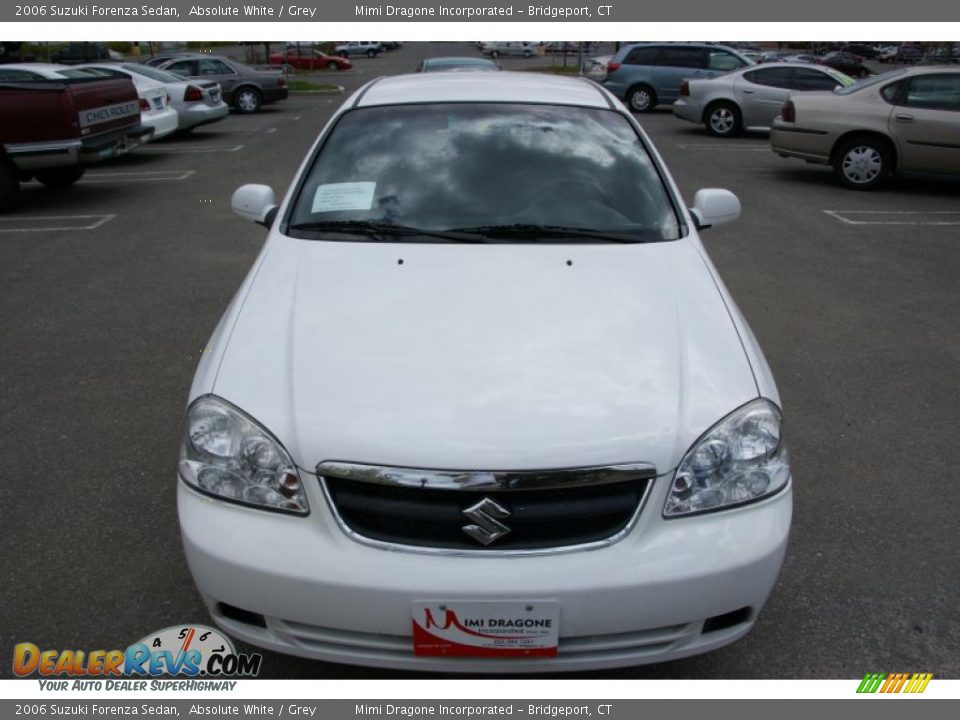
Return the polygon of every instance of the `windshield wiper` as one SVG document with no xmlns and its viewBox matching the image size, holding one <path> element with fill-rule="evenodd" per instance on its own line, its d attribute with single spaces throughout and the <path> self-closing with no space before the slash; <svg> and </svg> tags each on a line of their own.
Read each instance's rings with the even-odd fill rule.
<svg viewBox="0 0 960 720">
<path fill-rule="evenodd" d="M 459 232 L 477 234 L 490 238 L 537 240 L 556 238 L 587 238 L 619 243 L 641 243 L 649 241 L 638 235 L 594 230 L 565 226 L 516 223 L 518 224 L 492 225 L 452 229 L 451 232 Z"/>
<path fill-rule="evenodd" d="M 366 236 L 376 241 L 386 241 L 385 236 L 400 237 L 428 237 L 452 242 L 475 243 L 485 243 L 488 239 L 482 234 L 472 233 L 464 231 L 449 231 L 425 229 L 388 223 L 354 220 L 348 221 L 317 221 L 294 224 L 289 226 L 289 230 L 298 231 L 325 231 Z"/>
</svg>

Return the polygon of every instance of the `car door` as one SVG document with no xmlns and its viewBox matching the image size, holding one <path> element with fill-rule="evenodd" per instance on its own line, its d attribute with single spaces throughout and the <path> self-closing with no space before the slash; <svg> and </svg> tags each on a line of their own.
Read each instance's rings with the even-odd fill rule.
<svg viewBox="0 0 960 720">
<path fill-rule="evenodd" d="M 948 173 L 960 173 L 960 72 L 916 75 L 905 82 L 895 101 L 895 106 L 889 117 L 889 129 L 900 149 L 900 170 Z"/>
<path fill-rule="evenodd" d="M 735 90 L 745 126 L 750 127 L 771 127 L 774 118 L 779 115 L 784 103 L 789 97 L 793 85 L 794 69 L 789 67 L 761 67 L 742 74 L 736 83 Z"/>
<path fill-rule="evenodd" d="M 654 88 L 661 103 L 672 102 L 679 97 L 679 88 L 682 81 L 689 78 L 699 78 L 708 76 L 707 63 L 708 57 L 707 48 L 684 46 L 661 46 L 657 59 L 657 63 L 653 70 L 652 77 Z"/>
</svg>

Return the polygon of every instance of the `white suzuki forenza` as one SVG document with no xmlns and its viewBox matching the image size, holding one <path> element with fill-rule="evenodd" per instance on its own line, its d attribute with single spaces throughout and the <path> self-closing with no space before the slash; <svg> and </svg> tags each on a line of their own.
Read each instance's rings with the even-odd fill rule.
<svg viewBox="0 0 960 720">
<path fill-rule="evenodd" d="M 463 73 L 402 76 L 372 81 L 346 101 L 323 130 L 279 208 L 268 186 L 244 185 L 233 196 L 234 211 L 271 228 L 265 246 L 214 333 L 192 385 L 179 471 L 179 518 L 190 571 L 216 622 L 235 637 L 277 651 L 342 663 L 455 672 L 532 672 L 605 668 L 669 660 L 718 648 L 747 634 L 775 583 L 786 548 L 792 508 L 791 477 L 777 391 L 762 352 L 702 247 L 697 230 L 737 218 L 741 204 L 725 190 L 700 190 L 688 211 L 661 159 L 636 121 L 612 95 L 589 81 L 524 73 Z"/>
</svg>

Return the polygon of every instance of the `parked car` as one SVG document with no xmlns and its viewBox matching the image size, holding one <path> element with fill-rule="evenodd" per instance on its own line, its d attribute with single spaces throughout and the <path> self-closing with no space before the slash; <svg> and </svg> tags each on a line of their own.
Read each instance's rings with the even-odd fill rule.
<svg viewBox="0 0 960 720">
<path fill-rule="evenodd" d="M 673 114 L 680 119 L 704 125 L 709 133 L 718 137 L 733 137 L 745 130 L 769 130 L 775 117 L 779 114 L 785 101 L 795 92 L 826 90 L 854 85 L 853 79 L 829 67 L 788 63 L 769 63 L 761 66 L 744 68 L 713 78 L 682 81 L 679 99 L 673 103 Z"/>
<path fill-rule="evenodd" d="M 118 64 L 87 64 L 75 67 L 99 74 L 126 77 L 133 81 L 138 93 L 141 113 L 141 123 L 145 126 L 153 129 L 152 140 L 164 138 L 178 130 L 178 113 L 171 105 L 168 91 L 164 83 L 124 69 Z"/>
<path fill-rule="evenodd" d="M 399 41 L 389 41 L 383 42 L 379 42 L 383 49 L 389 51 L 398 49 L 403 46 L 403 42 Z"/>
<path fill-rule="evenodd" d="M 857 78 L 864 78 L 871 74 L 870 68 L 863 64 L 863 59 L 853 55 L 840 51 L 834 51 L 821 57 L 817 62 L 822 65 L 833 68 L 847 75 Z"/>
<path fill-rule="evenodd" d="M 495 59 L 504 56 L 520 56 L 526 58 L 530 58 L 537 54 L 537 47 L 536 43 L 528 42 L 490 42 L 488 43 L 483 43 L 480 49 L 481 53 Z"/>
<path fill-rule="evenodd" d="M 152 130 L 141 126 L 139 96 L 130 79 L 103 76 L 61 65 L 29 63 L 0 65 L 0 173 L 0 211 L 10 210 L 18 201 L 20 183 L 34 178 L 48 187 L 63 188 L 71 185 L 81 178 L 86 166 L 121 155 L 135 148 L 150 137 Z"/>
<path fill-rule="evenodd" d="M 361 41 L 359 42 L 348 42 L 335 46 L 333 53 L 344 58 L 352 56 L 366 56 L 371 58 L 375 57 L 385 49 L 380 42 Z"/>
<path fill-rule="evenodd" d="M 416 70 L 417 73 L 432 72 L 490 71 L 499 71 L 501 67 L 497 63 L 489 59 L 472 57 L 454 57 L 442 57 L 426 58 L 419 63 Z"/>
<path fill-rule="evenodd" d="M 316 70 L 320 69 L 333 70 L 346 70 L 354 68 L 352 62 L 346 58 L 338 55 L 329 55 L 319 50 L 302 48 L 298 49 L 287 50 L 283 53 L 275 53 L 270 55 L 270 64 L 282 66 L 287 69 Z"/>
<path fill-rule="evenodd" d="M 279 71 L 262 71 L 223 57 L 205 54 L 189 56 L 179 56 L 162 64 L 160 68 L 185 78 L 196 79 L 219 83 L 222 89 L 224 99 L 240 113 L 256 113 L 264 105 L 288 98 L 287 82 Z"/>
<path fill-rule="evenodd" d="M 923 48 L 916 46 L 900 46 L 891 61 L 900 64 L 912 64 L 920 62 L 926 54 Z"/>
<path fill-rule="evenodd" d="M 79 64 L 112 59 L 111 53 L 105 44 L 90 42 L 68 43 L 57 50 L 50 56 L 53 64 Z"/>
<path fill-rule="evenodd" d="M 664 43 L 660 44 L 641 44 L 622 47 L 608 64 L 606 77 L 601 81 L 602 85 L 619 98 L 623 99 L 630 109 L 636 112 L 650 112 L 658 105 L 675 101 L 679 96 L 681 81 L 690 78 L 706 78 L 755 64 L 740 53 L 724 46 L 704 44 Z"/>
<path fill-rule="evenodd" d="M 190 570 L 212 617 L 234 637 L 277 651 L 343 663 L 458 673 L 570 671 L 658 662 L 704 652 L 734 641 L 749 632 L 777 578 L 788 540 L 793 492 L 776 387 L 760 349 L 699 240 L 700 229 L 736 219 L 741 204 L 729 190 L 700 190 L 689 210 L 646 133 L 624 107 L 594 82 L 539 74 L 479 72 L 450 81 L 427 74 L 382 78 L 364 86 L 334 113 L 278 207 L 269 186 L 245 184 L 232 195 L 234 212 L 271 228 L 262 251 L 210 340 L 190 390 L 177 487 L 181 534 Z"/>
<path fill-rule="evenodd" d="M 853 189 L 873 189 L 895 172 L 960 173 L 960 71 L 950 67 L 921 67 L 895 70 L 831 93 L 811 93 L 793 96 L 785 105 L 771 132 L 771 148 L 783 157 L 797 157 L 811 162 L 831 165 L 842 184 Z"/>
<path fill-rule="evenodd" d="M 153 67 L 159 67 L 178 57 L 207 57 L 207 54 L 194 53 L 186 51 L 172 51 L 155 54 L 141 60 L 141 64 Z"/>
<path fill-rule="evenodd" d="M 880 53 L 878 49 L 871 45 L 863 43 L 847 43 L 840 48 L 841 51 L 866 59 L 876 59 Z"/>
<path fill-rule="evenodd" d="M 161 84 L 166 92 L 169 103 L 169 109 L 175 111 L 176 122 L 175 129 L 181 132 L 187 132 L 201 126 L 220 121 L 229 115 L 229 106 L 223 101 L 220 84 L 212 81 L 188 81 L 179 76 L 161 69 L 136 63 L 124 63 L 120 64 L 103 64 L 81 66 L 108 72 L 118 72 L 131 77 L 143 97 L 143 81 Z M 144 112 L 141 104 L 143 122 L 148 125 L 153 124 L 149 120 L 149 113 Z M 158 128 L 155 132 L 155 138 L 165 134 Z"/>
<path fill-rule="evenodd" d="M 782 62 L 787 57 L 787 53 L 783 51 L 763 51 L 755 61 L 759 64 L 778 62 Z"/>
</svg>

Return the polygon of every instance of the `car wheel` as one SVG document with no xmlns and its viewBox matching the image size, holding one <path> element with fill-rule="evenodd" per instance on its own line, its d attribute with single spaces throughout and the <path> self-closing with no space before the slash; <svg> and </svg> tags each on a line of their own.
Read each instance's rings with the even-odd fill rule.
<svg viewBox="0 0 960 720">
<path fill-rule="evenodd" d="M 375 57 L 377 53 L 373 50 L 368 50 L 366 54 L 369 58 L 373 58 Z"/>
<path fill-rule="evenodd" d="M 733 137 L 739 135 L 742 130 L 742 120 L 739 108 L 732 103 L 717 103 L 709 108 L 706 113 L 705 126 L 708 132 L 715 137 Z"/>
<path fill-rule="evenodd" d="M 525 51 L 524 50 L 523 57 L 528 59 L 532 57 L 533 55 L 533 53 L 532 52 L 528 50 L 529 51 Z"/>
<path fill-rule="evenodd" d="M 20 183 L 18 170 L 12 161 L 5 158 L 0 158 L 0 212 L 4 212 L 12 209 L 16 206 L 19 196 Z"/>
<path fill-rule="evenodd" d="M 348 53 L 346 51 L 342 51 L 337 54 L 342 58 L 346 58 L 348 57 Z"/>
<path fill-rule="evenodd" d="M 329 61 L 326 67 L 330 70 L 337 70 L 341 67 L 340 66 L 337 62 L 333 61 Z"/>
<path fill-rule="evenodd" d="M 65 167 L 39 170 L 34 173 L 36 179 L 48 188 L 55 189 L 67 188 L 75 183 L 83 176 L 85 169 L 80 166 Z"/>
<path fill-rule="evenodd" d="M 630 89 L 626 96 L 627 105 L 633 111 L 639 113 L 645 113 L 650 112 L 657 106 L 657 100 L 655 92 L 651 87 L 645 85 L 641 85 Z"/>
<path fill-rule="evenodd" d="M 864 190 L 873 189 L 882 183 L 891 170 L 892 164 L 888 147 L 881 141 L 871 138 L 855 138 L 838 147 L 834 162 L 834 170 L 842 184 L 851 189 Z"/>
<path fill-rule="evenodd" d="M 490 56 L 491 58 L 496 59 L 500 57 L 500 53 L 498 51 L 494 50 L 490 52 Z"/>
<path fill-rule="evenodd" d="M 262 102 L 261 94 L 257 89 L 250 87 L 243 87 L 236 91 L 233 104 L 240 113 L 248 114 L 259 112 Z"/>
</svg>

